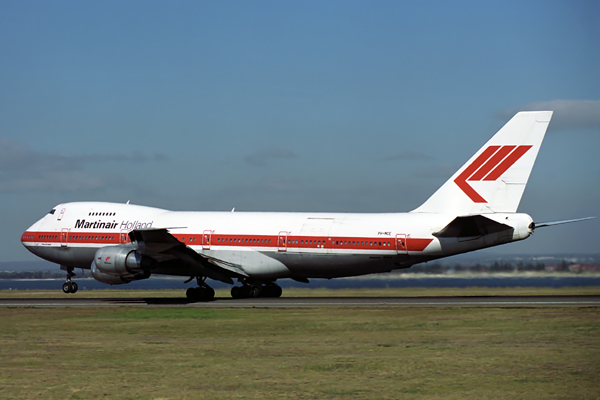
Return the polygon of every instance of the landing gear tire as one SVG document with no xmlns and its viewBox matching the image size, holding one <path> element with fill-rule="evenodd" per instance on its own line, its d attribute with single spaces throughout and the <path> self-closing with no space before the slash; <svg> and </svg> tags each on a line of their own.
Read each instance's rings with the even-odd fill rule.
<svg viewBox="0 0 600 400">
<path fill-rule="evenodd" d="M 195 288 L 188 288 L 186 291 L 186 296 L 189 300 L 193 300 L 195 297 Z"/>
<path fill-rule="evenodd" d="M 78 287 L 77 283 L 71 281 L 72 277 L 76 276 L 75 275 L 75 274 L 72 267 L 68 267 L 67 270 L 67 274 L 66 281 L 62 286 L 62 288 L 63 292 L 67 294 L 72 293 L 76 293 L 78 289 Z"/>
<path fill-rule="evenodd" d="M 282 289 L 280 286 L 273 284 L 268 284 L 263 288 L 262 295 L 264 297 L 274 298 L 278 298 L 281 297 L 282 293 Z"/>
<path fill-rule="evenodd" d="M 240 299 L 252 297 L 252 295 L 253 287 L 249 286 L 234 286 L 231 290 L 231 294 L 232 298 L 236 299 Z"/>
<path fill-rule="evenodd" d="M 186 296 L 189 300 L 196 301 L 210 301 L 214 299 L 215 292 L 210 286 L 204 286 L 206 287 L 188 288 L 186 292 Z"/>
<path fill-rule="evenodd" d="M 195 276 L 196 280 L 199 286 L 195 288 L 188 288 L 186 291 L 186 297 L 191 301 L 210 301 L 214 299 L 215 293 L 214 289 L 207 285 L 205 282 L 206 277 L 200 276 Z M 192 280 L 195 277 L 189 277 L 191 278 L 184 283 L 186 283 Z"/>
<path fill-rule="evenodd" d="M 262 291 L 262 286 L 255 286 L 250 289 L 250 297 L 254 298 L 258 298 L 261 297 Z"/>
<path fill-rule="evenodd" d="M 235 299 L 267 297 L 273 298 L 277 298 L 281 296 L 282 292 L 282 288 L 276 284 L 270 283 L 271 284 L 264 285 L 248 286 L 250 285 L 238 286 L 234 286 L 231 290 L 231 296 Z"/>
<path fill-rule="evenodd" d="M 215 292 L 213 288 L 207 286 L 203 288 L 204 294 L 205 297 L 207 301 L 209 300 L 213 300 L 215 295 Z"/>
<path fill-rule="evenodd" d="M 68 294 L 72 293 L 76 293 L 78 289 L 78 286 L 76 282 L 67 281 L 62 285 L 62 289 L 64 293 Z"/>
<path fill-rule="evenodd" d="M 242 288 L 237 286 L 233 286 L 231 290 L 231 294 L 232 298 L 237 299 L 243 298 L 242 295 L 241 290 Z"/>
</svg>

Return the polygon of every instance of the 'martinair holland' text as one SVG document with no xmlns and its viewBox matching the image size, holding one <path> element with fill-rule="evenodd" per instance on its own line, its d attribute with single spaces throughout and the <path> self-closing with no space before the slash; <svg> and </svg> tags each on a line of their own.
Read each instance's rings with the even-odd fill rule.
<svg viewBox="0 0 600 400">
<path fill-rule="evenodd" d="M 114 220 L 110 222 L 98 221 L 91 221 L 87 222 L 85 219 L 81 220 L 78 219 L 75 224 L 75 229 L 115 229 L 119 224 L 119 223 Z M 120 223 L 120 228 L 122 230 L 126 229 L 129 230 L 145 228 L 151 228 L 154 221 L 147 222 L 135 221 L 131 221 L 127 220 Z"/>
</svg>

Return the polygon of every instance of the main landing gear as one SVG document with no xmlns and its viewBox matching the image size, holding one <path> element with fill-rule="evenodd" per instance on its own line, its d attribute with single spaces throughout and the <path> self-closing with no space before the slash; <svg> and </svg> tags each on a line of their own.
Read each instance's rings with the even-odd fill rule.
<svg viewBox="0 0 600 400">
<path fill-rule="evenodd" d="M 73 268 L 67 268 L 67 274 L 66 281 L 62 286 L 62 288 L 63 292 L 67 294 L 72 293 L 76 293 L 78 289 L 78 286 L 76 282 L 71 282 L 71 278 L 76 275 L 73 271 Z"/>
<path fill-rule="evenodd" d="M 272 282 L 263 285 L 252 285 L 244 283 L 244 285 L 240 287 L 235 285 L 231 290 L 231 296 L 235 299 L 266 297 L 269 298 L 277 298 L 281 296 L 282 292 L 282 288 L 274 283 Z"/>
<path fill-rule="evenodd" d="M 253 282 L 251 283 L 243 281 L 243 286 L 234 286 L 231 290 L 231 295 L 234 299 L 255 298 L 279 298 L 282 294 L 282 288 L 271 281 L 265 284 Z M 197 276 L 196 279 L 199 287 L 193 288 L 188 288 L 186 292 L 186 297 L 191 301 L 210 301 L 214 299 L 215 292 L 216 291 L 205 283 L 205 277 Z M 190 282 L 195 277 L 192 277 L 184 283 Z"/>
<path fill-rule="evenodd" d="M 199 287 L 195 288 L 188 288 L 186 292 L 186 296 L 189 300 L 196 301 L 210 301 L 214 299 L 215 292 L 214 289 L 207 285 L 204 281 L 207 278 L 198 276 L 196 279 Z"/>
</svg>

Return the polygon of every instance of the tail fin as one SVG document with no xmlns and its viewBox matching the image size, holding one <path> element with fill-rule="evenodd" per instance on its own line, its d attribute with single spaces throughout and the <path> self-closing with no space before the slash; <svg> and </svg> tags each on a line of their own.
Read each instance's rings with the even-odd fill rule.
<svg viewBox="0 0 600 400">
<path fill-rule="evenodd" d="M 516 212 L 533 166 L 552 115 L 552 111 L 536 111 L 532 112 L 519 112 L 507 123 L 465 164 L 421 206 L 411 212 L 434 213 L 445 213 L 459 215 L 467 215 L 502 212 L 507 214 Z"/>
</svg>

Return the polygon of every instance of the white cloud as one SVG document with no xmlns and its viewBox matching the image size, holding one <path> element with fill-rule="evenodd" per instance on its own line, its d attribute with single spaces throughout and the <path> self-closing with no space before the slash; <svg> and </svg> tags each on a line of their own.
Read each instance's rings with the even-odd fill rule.
<svg viewBox="0 0 600 400">
<path fill-rule="evenodd" d="M 518 111 L 536 111 L 549 110 L 554 112 L 550 127 L 553 130 L 586 129 L 585 130 L 600 130 L 600 100 L 569 100 L 558 99 L 550 101 L 533 102 L 520 107 L 503 111 L 501 114 L 502 118 L 511 117 Z"/>
</svg>

